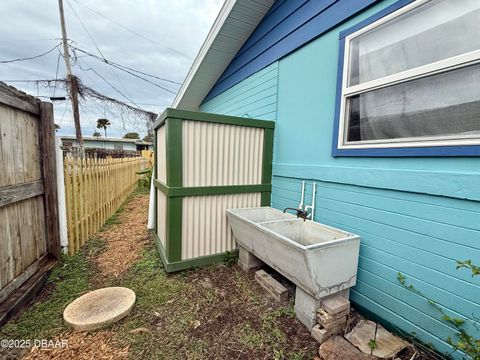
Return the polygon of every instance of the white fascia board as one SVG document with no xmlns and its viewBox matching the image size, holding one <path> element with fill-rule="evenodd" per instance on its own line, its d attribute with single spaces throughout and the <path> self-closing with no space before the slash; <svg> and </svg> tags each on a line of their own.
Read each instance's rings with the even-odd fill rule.
<svg viewBox="0 0 480 360">
<path fill-rule="evenodd" d="M 254 11 L 251 9 L 252 5 L 251 0 L 226 0 L 209 33 L 191 67 L 172 105 L 173 108 L 177 108 L 196 111 L 203 100 L 248 38 L 253 32 L 273 4 L 275 0 L 264 0 L 252 3 L 258 8 Z M 239 21 L 236 19 L 240 14 L 251 21 Z"/>
<path fill-rule="evenodd" d="M 194 76 L 197 72 L 205 57 L 207 53 L 217 36 L 220 30 L 223 26 L 230 13 L 234 6 L 237 0 L 226 0 L 206 38 L 199 51 L 189 71 L 185 80 L 176 96 L 172 105 L 173 108 L 178 108 L 180 103 Z"/>
</svg>

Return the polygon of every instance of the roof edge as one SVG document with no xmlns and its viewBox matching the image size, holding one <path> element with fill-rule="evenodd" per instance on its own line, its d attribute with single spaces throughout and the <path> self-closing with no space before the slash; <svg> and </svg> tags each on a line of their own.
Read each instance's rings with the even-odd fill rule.
<svg viewBox="0 0 480 360">
<path fill-rule="evenodd" d="M 221 9 L 215 20 L 193 63 L 189 70 L 185 79 L 172 104 L 172 108 L 177 108 L 191 82 L 212 44 L 216 38 L 220 30 L 230 14 L 237 0 L 226 0 Z"/>
</svg>

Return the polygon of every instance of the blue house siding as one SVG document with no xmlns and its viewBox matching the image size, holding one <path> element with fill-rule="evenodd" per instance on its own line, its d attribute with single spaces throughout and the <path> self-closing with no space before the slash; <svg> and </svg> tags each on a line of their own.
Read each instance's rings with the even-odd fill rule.
<svg viewBox="0 0 480 360">
<path fill-rule="evenodd" d="M 334 27 L 341 22 L 378 1 L 376 0 L 289 0 L 285 1 L 277 0 L 255 31 L 245 43 L 207 96 L 205 100 L 211 99 L 248 77 L 257 72 Z"/>
<path fill-rule="evenodd" d="M 480 316 L 480 283 L 465 270 L 455 270 L 456 260 L 472 259 L 475 263 L 480 261 L 480 157 L 426 157 L 406 158 L 332 157 L 331 153 L 334 122 L 340 32 L 358 23 L 395 2 L 394 0 L 384 0 L 377 3 L 276 62 L 278 87 L 276 93 L 276 111 L 271 112 L 276 121 L 273 172 L 272 206 L 280 209 L 297 205 L 300 200 L 301 181 L 306 180 L 308 184 L 307 204 L 311 202 L 311 184 L 315 181 L 318 185 L 315 220 L 359 234 L 362 238 L 357 285 L 351 292 L 351 300 L 408 333 L 414 332 L 423 342 L 432 343 L 440 352 L 451 351 L 444 340 L 455 331 L 441 319 L 441 315 L 421 297 L 402 288 L 397 279 L 397 272 L 404 274 L 410 283 L 440 304 L 446 313 L 456 317 L 471 318 Z M 200 110 L 230 114 L 240 89 L 254 90 L 251 84 L 265 74 L 265 68 L 204 103 Z M 259 96 L 241 99 L 242 109 L 254 108 Z M 269 12 L 271 16 L 289 1 L 287 0 Z M 479 331 L 470 325 L 467 330 L 480 337 Z M 340 6 L 341 1 L 330 6 Z M 254 33 L 251 38 L 260 37 Z"/>
<path fill-rule="evenodd" d="M 401 272 L 415 287 L 440 303 L 446 313 L 455 317 L 472 318 L 472 313 L 480 314 L 478 299 L 480 289 L 477 281 L 470 276 L 468 272 L 455 270 L 455 259 L 480 258 L 479 229 L 476 219 L 480 216 L 479 203 L 456 199 L 446 199 L 434 196 L 368 188 L 316 180 L 307 180 L 307 203 L 311 203 L 311 182 L 317 182 L 316 213 L 315 220 L 336 227 L 359 234 L 362 242 L 359 263 L 357 286 L 351 291 L 351 300 L 374 313 L 408 333 L 414 332 L 425 342 L 432 342 L 441 352 L 449 350 L 444 341 L 453 331 L 450 326 L 440 321 L 441 315 L 421 297 L 405 290 L 397 281 L 397 273 Z M 300 203 L 301 178 L 274 176 L 272 193 L 272 206 L 280 209 Z M 468 330 L 474 333 L 479 332 L 470 324 Z"/>
<path fill-rule="evenodd" d="M 258 72 L 214 98 L 203 103 L 200 107 L 201 111 L 216 113 L 227 115 L 248 117 L 266 120 L 275 120 L 276 116 L 278 81 L 278 62 L 275 62 L 264 69 Z"/>
</svg>

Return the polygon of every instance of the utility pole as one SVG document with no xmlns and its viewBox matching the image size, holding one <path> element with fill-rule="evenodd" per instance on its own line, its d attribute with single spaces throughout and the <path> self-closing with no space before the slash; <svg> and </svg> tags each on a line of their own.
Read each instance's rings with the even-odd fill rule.
<svg viewBox="0 0 480 360">
<path fill-rule="evenodd" d="M 62 37 L 64 53 L 64 58 L 67 71 L 67 80 L 68 90 L 71 100 L 75 129 L 76 133 L 76 137 L 79 144 L 81 157 L 84 157 L 84 153 L 83 140 L 81 130 L 79 109 L 78 100 L 78 81 L 75 75 L 73 75 L 70 61 L 70 57 L 68 47 L 67 37 L 64 14 L 63 4 L 63 0 L 58 0 L 62 33 Z"/>
</svg>

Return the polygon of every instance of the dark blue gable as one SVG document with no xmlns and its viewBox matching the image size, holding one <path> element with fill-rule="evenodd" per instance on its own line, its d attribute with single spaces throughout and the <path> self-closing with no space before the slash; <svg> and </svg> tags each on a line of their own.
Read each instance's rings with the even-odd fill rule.
<svg viewBox="0 0 480 360">
<path fill-rule="evenodd" d="M 248 77 L 283 57 L 334 27 L 379 0 L 277 0 L 270 10 L 265 16 L 252 34 L 242 47 L 204 100 L 204 102 L 216 96 Z"/>
</svg>

